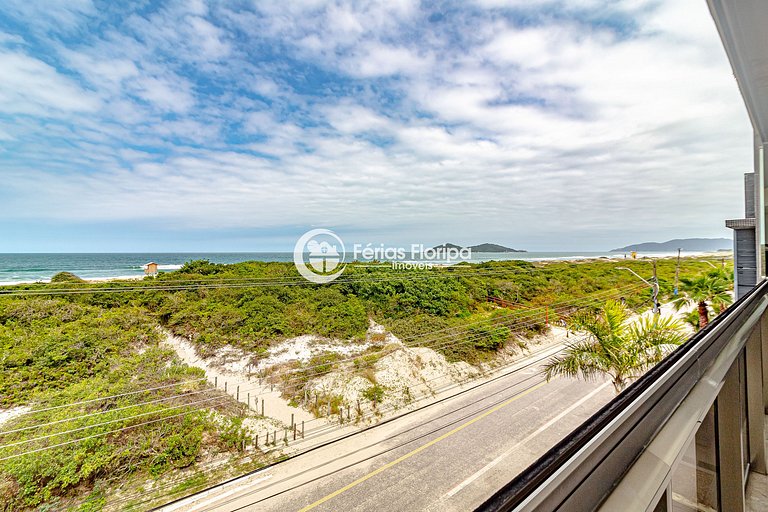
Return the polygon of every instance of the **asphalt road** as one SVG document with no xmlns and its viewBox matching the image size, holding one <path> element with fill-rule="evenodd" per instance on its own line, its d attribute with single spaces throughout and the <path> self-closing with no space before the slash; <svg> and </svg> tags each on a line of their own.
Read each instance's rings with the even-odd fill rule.
<svg viewBox="0 0 768 512">
<path fill-rule="evenodd" d="M 389 423 L 294 458 L 267 470 L 252 475 L 209 496 L 202 496 L 167 509 L 171 511 L 347 511 L 429 511 L 440 512 L 472 510 L 613 397 L 613 388 L 606 383 L 558 379 L 545 383 L 538 367 L 530 367 L 513 373 L 472 390 Z"/>
</svg>

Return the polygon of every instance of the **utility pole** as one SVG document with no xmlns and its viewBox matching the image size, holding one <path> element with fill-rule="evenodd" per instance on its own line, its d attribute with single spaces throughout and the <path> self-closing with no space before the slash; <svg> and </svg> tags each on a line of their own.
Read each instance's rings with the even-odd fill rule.
<svg viewBox="0 0 768 512">
<path fill-rule="evenodd" d="M 655 314 L 661 314 L 660 305 L 658 302 L 659 287 L 657 275 L 656 264 L 656 259 L 653 262 L 653 276 L 651 281 L 646 280 L 631 269 L 626 267 L 616 267 L 617 270 L 626 270 L 633 274 L 636 277 L 652 288 L 653 312 Z"/>
<path fill-rule="evenodd" d="M 679 291 L 678 286 L 679 280 L 680 258 L 681 252 L 681 248 L 678 248 L 677 264 L 676 265 L 675 277 L 674 292 L 673 291 L 674 296 L 677 296 Z"/>
</svg>

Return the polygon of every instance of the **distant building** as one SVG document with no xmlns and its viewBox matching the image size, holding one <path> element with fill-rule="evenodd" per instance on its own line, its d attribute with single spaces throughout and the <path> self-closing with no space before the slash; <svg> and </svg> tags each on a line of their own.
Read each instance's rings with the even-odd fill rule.
<svg viewBox="0 0 768 512">
<path fill-rule="evenodd" d="M 745 208 L 745 218 L 726 220 L 726 227 L 734 230 L 733 244 L 734 252 L 734 288 L 737 299 L 742 296 L 756 285 L 758 281 L 758 258 L 757 227 L 755 206 L 756 200 L 755 173 L 744 173 Z"/>
<path fill-rule="evenodd" d="M 158 264 L 154 262 L 148 262 L 144 267 L 144 271 L 146 275 L 149 275 L 154 276 L 158 274 Z"/>
</svg>

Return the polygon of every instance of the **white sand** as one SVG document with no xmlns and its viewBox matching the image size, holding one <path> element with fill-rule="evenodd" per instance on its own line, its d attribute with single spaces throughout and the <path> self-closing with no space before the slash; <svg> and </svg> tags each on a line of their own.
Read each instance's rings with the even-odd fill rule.
<svg viewBox="0 0 768 512">
<path fill-rule="evenodd" d="M 373 337 L 379 340 L 376 344 L 380 350 L 389 345 L 397 347 L 391 352 L 382 356 L 374 365 L 367 376 L 363 376 L 353 370 L 349 364 L 308 383 L 308 389 L 321 395 L 341 396 L 344 403 L 357 405 L 358 401 L 366 409 L 373 409 L 373 404 L 362 395 L 376 383 L 385 389 L 384 397 L 381 403 L 376 405 L 378 409 L 398 409 L 411 403 L 415 397 L 434 394 L 438 390 L 446 386 L 464 382 L 481 374 L 481 370 L 465 362 L 449 363 L 444 356 L 431 349 L 423 347 L 407 347 L 396 337 L 381 325 L 371 321 L 366 341 L 364 348 L 371 346 Z"/>
<path fill-rule="evenodd" d="M 285 371 L 286 365 L 292 362 L 308 363 L 315 356 L 326 353 L 335 353 L 345 358 L 352 358 L 370 348 L 392 350 L 380 358 L 370 370 L 357 371 L 351 361 L 342 361 L 337 369 L 306 384 L 308 395 L 341 397 L 343 403 L 354 409 L 360 404 L 368 421 L 376 421 L 372 412 L 388 414 L 403 408 L 415 405 L 415 401 L 442 393 L 527 357 L 529 352 L 511 344 L 497 353 L 493 360 L 476 366 L 463 362 L 449 363 L 442 354 L 425 347 L 408 347 L 382 326 L 371 321 L 365 341 L 355 343 L 306 335 L 286 340 L 276 345 L 255 364 L 251 355 L 233 347 L 224 347 L 213 357 L 201 360 L 190 341 L 166 333 L 166 344 L 172 347 L 186 364 L 204 369 L 210 383 L 217 379 L 219 389 L 227 382 L 227 393 L 235 398 L 237 386 L 240 386 L 240 402 L 246 402 L 246 393 L 251 392 L 251 410 L 260 412 L 260 400 L 264 398 L 266 419 L 250 419 L 246 422 L 253 432 L 263 436 L 289 425 L 292 413 L 296 423 L 312 420 L 312 430 L 330 425 L 325 419 L 315 419 L 313 415 L 304 409 L 290 406 L 281 396 L 281 390 L 266 383 L 263 387 L 255 374 L 272 370 Z M 561 346 L 576 337 L 561 327 L 551 326 L 547 332 L 524 340 L 529 349 Z M 364 394 L 375 383 L 386 389 L 382 401 L 375 405 L 365 398 Z M 684 307 L 680 312 L 674 311 L 671 304 L 664 304 L 662 312 L 680 317 L 695 306 Z M 259 402 L 256 406 L 252 399 L 258 395 Z"/>
<path fill-rule="evenodd" d="M 294 361 L 306 363 L 315 356 L 326 353 L 334 353 L 344 357 L 351 357 L 360 353 L 372 346 L 370 342 L 352 343 L 335 340 L 329 340 L 313 335 L 304 335 L 283 341 L 269 350 L 267 357 L 261 359 L 256 366 L 257 370 L 262 371 L 272 367 Z"/>
<path fill-rule="evenodd" d="M 189 365 L 203 369 L 210 384 L 217 382 L 218 389 L 224 389 L 225 382 L 227 393 L 235 399 L 239 385 L 239 402 L 246 403 L 249 392 L 251 401 L 248 405 L 252 411 L 260 413 L 262 399 L 264 403 L 265 420 L 250 420 L 248 424 L 252 431 L 263 439 L 266 432 L 272 433 L 275 428 L 280 429 L 290 424 L 292 414 L 296 423 L 315 419 L 310 413 L 302 409 L 290 406 L 281 396 L 281 390 L 276 387 L 272 391 L 269 385 L 262 386 L 257 379 L 251 377 L 249 371 L 251 355 L 230 347 L 224 347 L 217 356 L 205 359 L 199 357 L 192 343 L 185 339 L 166 332 L 166 337 L 162 344 L 173 349 L 182 361 Z M 258 406 L 254 402 L 258 398 Z"/>
<path fill-rule="evenodd" d="M 27 406 L 19 406 L 14 408 L 6 409 L 0 409 L 0 425 L 13 418 L 20 415 L 25 413 L 31 409 Z"/>
</svg>

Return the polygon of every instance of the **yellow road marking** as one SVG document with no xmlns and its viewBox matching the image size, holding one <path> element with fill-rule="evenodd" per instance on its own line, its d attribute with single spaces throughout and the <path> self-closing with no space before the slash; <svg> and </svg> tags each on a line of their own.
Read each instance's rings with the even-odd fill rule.
<svg viewBox="0 0 768 512">
<path fill-rule="evenodd" d="M 299 512 L 306 512 L 318 506 L 352 488 L 364 482 L 387 469 L 396 465 L 471 425 L 508 405 L 548 383 L 545 381 L 534 386 L 478 416 L 406 454 L 388 463 L 345 486 L 301 509 Z"/>
</svg>

